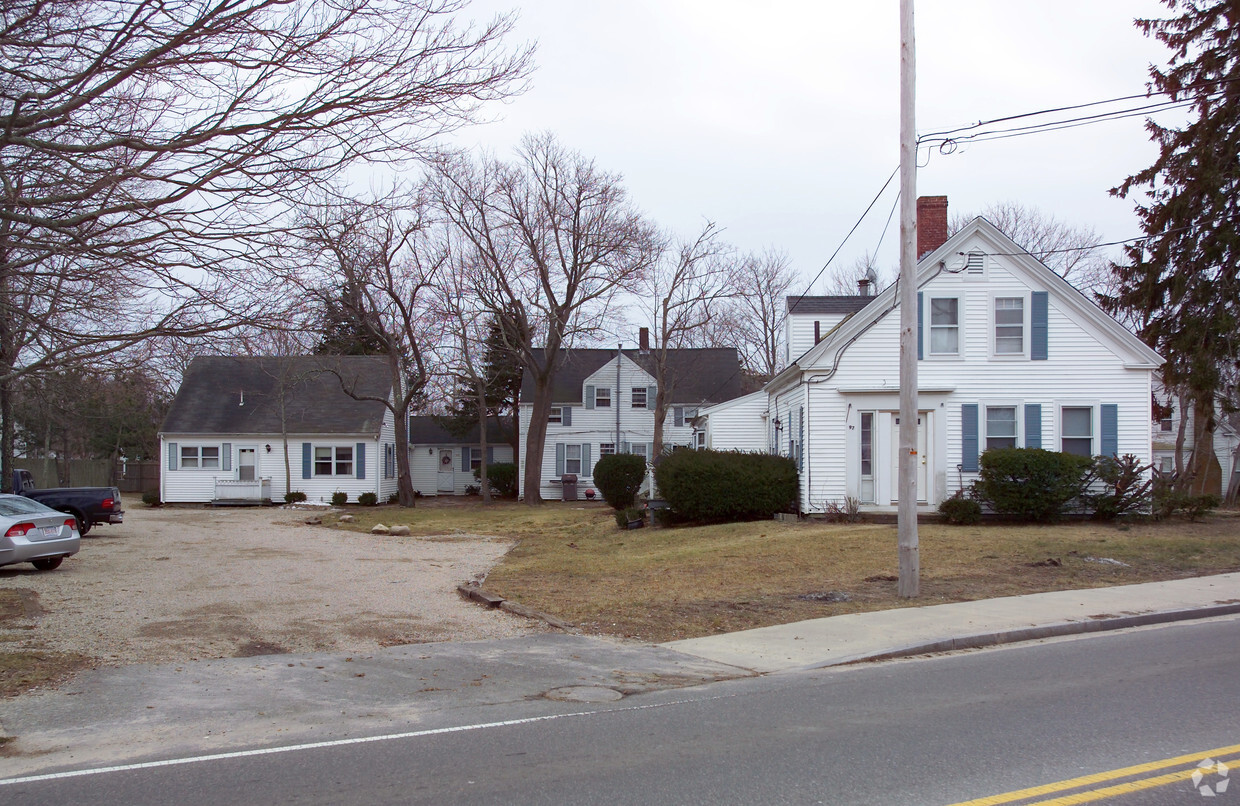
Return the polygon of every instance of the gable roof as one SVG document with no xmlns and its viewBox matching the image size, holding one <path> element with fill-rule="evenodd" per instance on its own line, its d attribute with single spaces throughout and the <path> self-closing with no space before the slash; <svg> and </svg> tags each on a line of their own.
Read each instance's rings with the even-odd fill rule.
<svg viewBox="0 0 1240 806">
<path fill-rule="evenodd" d="M 160 430 L 165 433 L 238 434 L 296 433 L 301 434 L 378 434 L 387 407 L 378 400 L 357 400 L 342 390 L 342 385 L 357 395 L 388 399 L 392 381 L 386 357 L 377 356 L 320 356 L 280 357 L 202 356 L 192 360 Z M 285 412 L 281 423 L 281 396 Z"/>
<path fill-rule="evenodd" d="M 876 298 L 875 296 L 848 295 L 846 296 L 787 296 L 786 301 L 786 309 L 789 314 L 814 314 L 845 315 L 854 313 L 861 310 Z"/>
<path fill-rule="evenodd" d="M 741 394 L 741 374 L 738 352 L 732 348 L 693 348 L 668 351 L 667 371 L 674 379 L 674 403 L 681 404 L 708 405 L 737 397 Z M 551 396 L 554 403 L 578 404 L 582 402 L 584 380 L 617 357 L 616 349 L 569 349 L 561 351 L 560 366 L 552 380 Z M 653 357 L 651 353 L 637 350 L 622 350 L 623 355 L 653 377 Z M 530 371 L 525 371 L 521 391 L 522 400 L 528 402 L 534 395 L 534 381 Z M 543 362 L 543 350 L 534 350 L 538 366 Z"/>
<path fill-rule="evenodd" d="M 1027 275 L 1043 290 L 1049 292 L 1059 305 L 1077 321 L 1091 324 L 1104 341 L 1132 367 L 1155 369 L 1163 363 L 1162 357 L 1077 289 L 1015 242 L 988 220 L 978 216 L 960 229 L 939 247 L 921 258 L 916 267 L 917 289 L 921 288 L 941 272 L 959 270 L 964 260 L 962 248 L 969 241 L 980 242 L 987 253 L 1007 257 L 1014 269 Z M 846 320 L 771 381 L 767 388 L 785 383 L 806 367 L 823 360 L 825 356 L 839 352 L 886 315 L 898 309 L 899 282 L 881 291 L 862 311 Z"/>
<path fill-rule="evenodd" d="M 478 445 L 480 441 L 480 429 L 476 424 L 463 436 L 452 433 L 442 424 L 446 418 L 432 415 L 410 416 L 408 443 L 412 445 Z M 503 444 L 509 442 L 510 434 L 505 433 L 501 423 L 489 418 L 487 424 L 487 444 Z"/>
</svg>

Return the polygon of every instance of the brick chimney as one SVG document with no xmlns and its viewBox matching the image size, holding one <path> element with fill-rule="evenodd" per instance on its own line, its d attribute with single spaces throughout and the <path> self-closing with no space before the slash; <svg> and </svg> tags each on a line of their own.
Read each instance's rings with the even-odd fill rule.
<svg viewBox="0 0 1240 806">
<path fill-rule="evenodd" d="M 918 260 L 942 245 L 948 239 L 948 198 L 944 196 L 924 196 L 918 198 L 916 206 L 917 230 L 917 256 Z"/>
<path fill-rule="evenodd" d="M 639 329 L 639 349 L 642 353 L 646 353 L 650 351 L 649 330 L 646 326 Z"/>
</svg>

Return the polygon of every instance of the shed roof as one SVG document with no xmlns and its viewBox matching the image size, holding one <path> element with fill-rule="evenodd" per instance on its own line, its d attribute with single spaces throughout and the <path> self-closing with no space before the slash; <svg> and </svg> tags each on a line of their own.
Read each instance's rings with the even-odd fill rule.
<svg viewBox="0 0 1240 806">
<path fill-rule="evenodd" d="M 366 434 L 379 432 L 392 386 L 387 359 L 380 356 L 340 356 L 324 355 L 279 357 L 203 356 L 195 358 L 188 368 L 160 431 L 166 433 L 237 434 L 297 433 L 302 434 Z"/>
<path fill-rule="evenodd" d="M 873 296 L 845 295 L 847 296 L 787 296 L 786 301 L 787 312 L 791 314 L 850 314 L 861 310 L 877 297 Z"/>
</svg>

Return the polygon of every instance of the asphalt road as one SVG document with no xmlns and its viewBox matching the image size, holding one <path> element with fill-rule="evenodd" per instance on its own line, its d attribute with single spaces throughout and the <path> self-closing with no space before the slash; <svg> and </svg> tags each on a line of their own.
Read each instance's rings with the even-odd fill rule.
<svg viewBox="0 0 1240 806">
<path fill-rule="evenodd" d="M 1214 748 L 1232 747 L 1237 785 L 1208 802 L 1221 804 L 1240 799 L 1240 617 L 943 656 L 723 682 L 695 688 L 638 695 L 603 706 L 545 702 L 514 704 L 510 722 L 488 713 L 488 723 L 395 737 L 22 782 L 0 783 L 0 801 L 9 804 L 253 804 L 257 803 L 400 804 L 950 804 L 1183 756 L 1180 764 L 1105 780 L 1094 788 L 1175 773 L 1175 782 L 1098 802 L 1125 804 L 1194 804 L 1204 801 L 1188 774 Z M 1034 797 L 1001 802 L 1044 802 L 1080 788 L 1050 788 Z M 1218 784 L 1217 769 L 1205 783 Z"/>
</svg>

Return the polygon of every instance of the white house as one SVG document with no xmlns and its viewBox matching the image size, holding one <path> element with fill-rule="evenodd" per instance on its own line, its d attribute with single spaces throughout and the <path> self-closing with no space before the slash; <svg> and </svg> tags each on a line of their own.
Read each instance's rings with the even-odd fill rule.
<svg viewBox="0 0 1240 806">
<path fill-rule="evenodd" d="M 1181 454 L 1181 467 L 1187 466 L 1195 443 L 1195 419 L 1190 408 L 1188 417 L 1182 417 L 1181 401 L 1168 394 L 1156 376 L 1154 390 L 1155 399 L 1167 407 L 1162 416 L 1153 421 L 1153 463 L 1160 473 L 1172 473 L 1176 465 L 1175 457 L 1181 422 L 1184 428 L 1184 437 Z M 1237 416 L 1218 411 L 1216 415 L 1216 426 L 1213 438 L 1213 448 L 1218 467 L 1212 468 L 1208 477 L 1203 481 L 1202 489 L 1223 496 L 1227 495 L 1237 480 L 1236 475 L 1240 470 L 1236 455 L 1240 445 L 1240 434 L 1236 429 Z"/>
<path fill-rule="evenodd" d="M 769 398 L 765 391 L 760 390 L 718 404 L 700 409 L 694 421 L 694 436 L 692 444 L 697 449 L 767 453 L 774 452 L 775 446 L 768 438 L 767 426 Z"/>
<path fill-rule="evenodd" d="M 473 472 L 485 461 L 488 465 L 514 462 L 513 449 L 498 423 L 489 420 L 487 431 L 487 445 L 484 451 L 480 444 L 480 430 L 476 425 L 464 436 L 454 435 L 442 425 L 440 418 L 429 416 L 410 417 L 409 442 L 410 465 L 413 488 L 423 495 L 466 495 L 467 488 L 478 484 Z"/>
<path fill-rule="evenodd" d="M 577 474 L 579 492 L 591 485 L 593 467 L 599 456 L 614 453 L 633 453 L 652 460 L 656 382 L 650 351 L 641 350 L 565 349 L 552 383 L 552 404 L 542 460 L 540 494 L 545 499 L 562 498 L 560 479 L 563 474 Z M 672 402 L 664 422 L 663 439 L 665 446 L 691 446 L 693 439 L 692 419 L 702 407 L 738 397 L 742 385 L 739 360 L 736 349 L 683 349 L 669 351 L 665 382 L 670 383 Z M 527 370 L 522 383 L 519 432 L 528 434 L 534 388 L 532 374 Z M 518 477 L 523 479 L 527 453 L 524 437 L 519 444 Z"/>
<path fill-rule="evenodd" d="M 386 359 L 366 356 L 234 357 L 209 355 L 192 360 L 159 434 L 161 448 L 160 491 L 163 502 L 241 502 L 282 501 L 287 489 L 304 492 L 310 501 L 329 500 L 334 492 L 344 492 L 352 502 L 363 492 L 374 492 L 381 502 L 397 491 L 395 438 L 391 412 L 381 401 L 390 397 L 391 379 Z"/>
<path fill-rule="evenodd" d="M 919 237 L 940 239 L 919 244 L 917 315 L 919 428 L 917 440 L 919 505 L 927 511 L 976 479 L 980 453 L 995 447 L 1037 447 L 1083 454 L 1134 454 L 1145 464 L 1151 460 L 1151 378 L 1163 359 L 1116 321 L 984 219 L 977 218 L 946 240 L 946 199 L 932 196 L 929 206 L 919 199 Z M 853 496 L 869 511 L 895 510 L 899 411 L 899 314 L 896 284 L 865 301 L 857 312 L 819 331 L 819 339 L 766 386 L 767 417 L 749 425 L 765 429 L 765 440 L 799 464 L 801 510 L 811 514 Z M 789 333 L 804 333 L 815 312 L 792 312 Z"/>
</svg>

